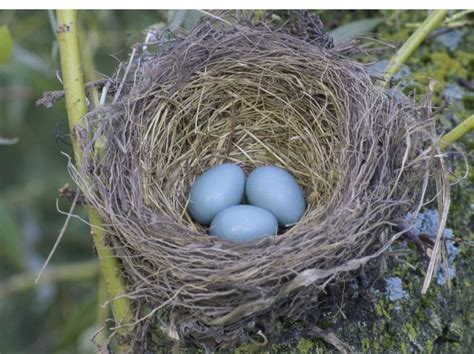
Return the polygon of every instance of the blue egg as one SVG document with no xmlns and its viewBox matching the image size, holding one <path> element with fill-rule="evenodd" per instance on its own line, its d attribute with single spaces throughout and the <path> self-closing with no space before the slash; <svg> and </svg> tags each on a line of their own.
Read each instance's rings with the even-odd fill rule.
<svg viewBox="0 0 474 354">
<path fill-rule="evenodd" d="M 227 207 L 239 204 L 243 197 L 245 185 L 245 174 L 241 167 L 235 164 L 225 163 L 212 168 L 206 171 L 197 178 L 191 188 L 188 206 L 188 210 L 194 220 L 204 225 L 208 225 L 219 212 Z"/>
<path fill-rule="evenodd" d="M 218 213 L 212 221 L 209 231 L 210 235 L 218 236 L 224 239 L 236 242 L 242 242 L 261 238 L 270 235 L 276 235 L 278 230 L 278 222 L 273 214 L 266 210 L 261 208 L 249 205 L 236 205 L 225 209 Z"/>
<path fill-rule="evenodd" d="M 293 224 L 299 221 L 305 211 L 306 207 L 303 191 L 294 178 L 290 173 L 283 169 L 275 166 L 263 166 L 255 169 L 249 176 L 248 175 L 245 194 L 249 203 L 269 211 L 276 217 L 281 226 L 285 226 Z"/>
</svg>

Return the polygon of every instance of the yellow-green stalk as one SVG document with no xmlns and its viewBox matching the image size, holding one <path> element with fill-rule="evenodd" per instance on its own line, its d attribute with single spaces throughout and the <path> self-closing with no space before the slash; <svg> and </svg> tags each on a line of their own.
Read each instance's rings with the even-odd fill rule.
<svg viewBox="0 0 474 354">
<path fill-rule="evenodd" d="M 83 156 L 76 134 L 76 128 L 80 127 L 80 120 L 87 112 L 84 90 L 84 84 L 81 66 L 77 27 L 77 10 L 57 10 L 57 32 L 61 61 L 62 75 L 64 86 L 66 105 L 71 133 L 75 162 L 79 170 Z M 133 318 L 128 299 L 125 295 L 124 283 L 120 273 L 118 261 L 111 249 L 105 243 L 105 234 L 100 217 L 94 208 L 86 207 L 91 227 L 91 232 L 100 262 L 113 314 L 116 321 L 119 345 L 118 352 L 129 352 L 128 339 L 133 327 L 126 325 L 131 323 Z"/>
<path fill-rule="evenodd" d="M 109 313 L 109 307 L 106 303 L 108 298 L 107 288 L 104 277 L 101 273 L 98 280 L 98 304 L 96 322 L 97 329 L 101 329 L 94 338 L 94 341 L 100 348 L 106 343 L 109 332 L 106 323 Z M 81 51 L 81 58 L 83 71 L 86 82 L 92 82 L 98 80 L 94 65 L 94 55 L 96 46 L 90 40 L 91 36 L 86 35 L 85 29 L 81 26 L 79 28 L 79 40 Z M 100 105 L 99 94 L 96 87 L 91 87 L 89 90 L 90 99 L 93 107 L 96 108 Z"/>
<path fill-rule="evenodd" d="M 471 130 L 474 129 L 474 115 L 472 115 L 466 119 L 441 138 L 440 147 L 444 148 L 449 144 L 453 143 L 459 139 L 465 134 Z"/>
<path fill-rule="evenodd" d="M 420 45 L 430 32 L 442 23 L 443 19 L 448 15 L 448 10 L 433 10 L 426 19 L 415 31 L 404 44 L 391 59 L 384 72 L 384 86 L 390 81 L 393 76 L 408 59 L 411 55 Z"/>
</svg>

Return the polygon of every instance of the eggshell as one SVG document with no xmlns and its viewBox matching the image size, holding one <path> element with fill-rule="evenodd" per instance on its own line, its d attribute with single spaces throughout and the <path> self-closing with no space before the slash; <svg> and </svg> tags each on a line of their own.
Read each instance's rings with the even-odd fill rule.
<svg viewBox="0 0 474 354">
<path fill-rule="evenodd" d="M 271 212 L 277 219 L 281 226 L 285 226 L 293 224 L 299 221 L 305 211 L 306 207 L 303 191 L 294 178 L 290 173 L 283 169 L 275 166 L 263 166 L 255 169 L 248 177 L 245 191 L 248 203 L 263 208 Z"/>
<path fill-rule="evenodd" d="M 197 178 L 193 184 L 190 191 L 190 199 L 188 205 L 188 210 L 194 220 L 204 225 L 208 225 L 219 212 L 227 207 L 239 204 L 243 197 L 245 185 L 245 174 L 241 167 L 235 164 L 225 163 L 212 168 L 206 171 Z"/>
<path fill-rule="evenodd" d="M 250 205 L 235 205 L 227 208 L 218 213 L 212 222 L 209 230 L 210 235 L 218 236 L 224 239 L 236 242 L 242 242 L 261 238 L 270 235 L 276 235 L 278 230 L 278 222 L 273 214 L 264 209 Z"/>
</svg>

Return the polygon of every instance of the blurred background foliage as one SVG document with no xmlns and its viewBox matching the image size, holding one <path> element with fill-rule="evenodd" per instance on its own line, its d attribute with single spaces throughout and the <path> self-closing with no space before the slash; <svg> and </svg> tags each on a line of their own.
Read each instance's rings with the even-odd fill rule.
<svg viewBox="0 0 474 354">
<path fill-rule="evenodd" d="M 51 249 L 66 218 L 57 210 L 68 211 L 70 203 L 57 197 L 59 188 L 70 181 L 66 168 L 67 158 L 60 152 L 72 153 L 68 141 L 66 112 L 62 100 L 50 109 L 36 107 L 35 102 L 44 91 L 61 90 L 58 49 L 55 37 L 55 14 L 51 11 L 0 11 L 0 353 L 87 353 L 95 350 L 89 339 L 106 313 L 98 308 L 99 274 L 88 227 L 77 219 L 72 220 L 63 239 L 39 285 L 33 288 L 33 281 Z M 469 12 L 442 25 L 412 57 L 399 78 L 399 84 L 422 94 L 431 78 L 436 79 L 435 104 L 446 107 L 438 117 L 440 134 L 448 130 L 472 113 L 474 106 L 474 54 L 473 14 Z M 202 13 L 196 11 L 149 10 L 145 11 L 80 11 L 81 39 L 87 81 L 111 75 L 119 62 L 127 59 L 129 47 L 142 38 L 143 30 L 151 26 L 174 30 L 180 27 L 190 29 Z M 379 42 L 392 45 L 378 55 L 378 59 L 389 58 L 395 47 L 399 47 L 427 15 L 426 11 L 377 10 L 343 11 L 317 11 L 337 42 L 354 35 L 375 37 Z M 470 151 L 472 146 L 472 134 L 468 134 L 460 143 Z M 80 216 L 85 216 L 78 207 L 75 212 Z M 377 63 L 383 67 L 383 61 Z"/>
</svg>

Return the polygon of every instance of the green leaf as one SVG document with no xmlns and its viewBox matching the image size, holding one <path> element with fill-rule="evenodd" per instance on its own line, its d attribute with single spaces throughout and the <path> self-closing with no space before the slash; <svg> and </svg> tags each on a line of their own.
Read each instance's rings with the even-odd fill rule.
<svg viewBox="0 0 474 354">
<path fill-rule="evenodd" d="M 12 53 L 13 45 L 13 40 L 9 31 L 8 27 L 4 26 L 0 26 L 0 64 L 3 64 L 7 62 L 10 58 Z"/>
<path fill-rule="evenodd" d="M 341 26 L 329 32 L 333 39 L 335 44 L 339 44 L 344 41 L 350 38 L 366 34 L 374 30 L 378 24 L 382 22 L 383 18 L 372 18 L 370 19 L 366 19 L 354 21 Z"/>
<path fill-rule="evenodd" d="M 183 21 L 182 26 L 185 30 L 190 31 L 192 30 L 199 20 L 203 14 L 199 11 L 195 10 L 187 10 L 186 15 Z"/>
<path fill-rule="evenodd" d="M 4 197 L 0 197 L 0 258 L 19 269 L 23 269 L 24 265 L 24 256 L 21 243 L 21 232 L 13 216 L 4 201 Z"/>
<path fill-rule="evenodd" d="M 168 20 L 169 24 L 168 27 L 172 32 L 179 28 L 182 28 L 189 31 L 193 28 L 199 19 L 202 15 L 201 11 L 193 10 L 168 10 Z"/>
<path fill-rule="evenodd" d="M 181 26 L 186 16 L 186 14 L 188 10 L 169 10 L 168 13 L 168 21 L 169 23 L 168 28 L 172 31 L 173 31 Z"/>
</svg>

